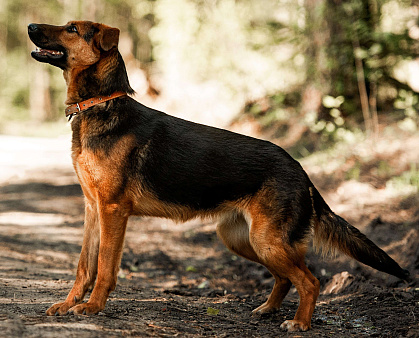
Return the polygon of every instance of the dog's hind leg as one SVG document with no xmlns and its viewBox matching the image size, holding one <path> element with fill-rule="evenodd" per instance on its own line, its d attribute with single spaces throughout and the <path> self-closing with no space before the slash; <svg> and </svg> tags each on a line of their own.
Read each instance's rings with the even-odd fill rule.
<svg viewBox="0 0 419 338">
<path fill-rule="evenodd" d="M 279 225 L 275 218 L 266 216 L 264 208 L 256 204 L 251 208 L 252 224 L 249 239 L 251 244 L 261 263 L 266 266 L 275 277 L 276 281 L 274 288 L 266 303 L 254 311 L 260 313 L 268 312 L 275 309 L 279 306 L 289 289 L 292 283 L 296 288 L 300 297 L 300 303 L 296 314 L 293 320 L 285 321 L 281 326 L 282 329 L 289 331 L 305 331 L 309 329 L 311 324 L 311 319 L 319 292 L 320 284 L 317 279 L 313 276 L 305 265 L 304 258 L 307 246 L 306 243 L 296 243 L 290 244 L 285 229 L 287 229 L 287 224 Z M 288 222 L 293 222 L 294 220 L 288 218 Z"/>
<path fill-rule="evenodd" d="M 283 300 L 287 294 L 291 286 L 291 283 L 288 278 L 282 278 L 272 270 L 260 259 L 250 243 L 249 233 L 250 231 L 250 216 L 247 221 L 242 212 L 236 211 L 224 215 L 217 227 L 217 234 L 228 248 L 235 253 L 252 261 L 265 265 L 275 277 L 275 283 L 271 294 L 265 303 L 252 312 L 260 314 L 274 311 L 279 309 Z"/>
<path fill-rule="evenodd" d="M 268 298 L 267 301 L 257 308 L 252 311 L 253 314 L 262 314 L 272 312 L 279 310 L 283 300 L 288 293 L 290 289 L 292 284 L 288 278 L 283 278 L 275 274 L 275 272 L 271 272 L 275 278 L 275 283 L 271 293 Z"/>
<path fill-rule="evenodd" d="M 97 273 L 100 233 L 97 204 L 86 199 L 85 206 L 85 218 L 83 243 L 78 265 L 76 280 L 72 289 L 64 302 L 54 304 L 46 311 L 47 315 L 63 315 L 67 313 L 69 309 L 82 301 L 88 289 L 94 284 Z"/>
<path fill-rule="evenodd" d="M 291 281 L 298 291 L 300 298 L 300 303 L 293 320 L 287 320 L 281 324 L 281 329 L 288 331 L 307 331 L 311 326 L 311 320 L 320 288 L 320 283 L 311 273 L 302 261 L 299 265 L 294 265 L 288 273 Z"/>
</svg>

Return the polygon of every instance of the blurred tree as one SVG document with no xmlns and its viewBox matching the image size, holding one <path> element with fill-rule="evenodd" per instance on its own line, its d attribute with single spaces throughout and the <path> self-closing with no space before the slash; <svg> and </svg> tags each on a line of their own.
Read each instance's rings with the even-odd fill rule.
<svg viewBox="0 0 419 338">
<path fill-rule="evenodd" d="M 413 1 L 379 0 L 304 0 L 305 20 L 304 29 L 296 32 L 300 42 L 294 45 L 304 57 L 305 81 L 301 82 L 301 86 L 284 93 L 273 93 L 265 102 L 264 109 L 260 110 L 255 109 L 255 104 L 249 104 L 249 111 L 269 121 L 266 116 L 270 114 L 275 116 L 278 109 L 287 109 L 287 99 L 277 100 L 278 96 L 294 96 L 296 92 L 302 95 L 298 111 L 294 112 L 288 123 L 289 136 L 281 142 L 284 146 L 289 147 L 296 143 L 307 130 L 324 133 L 333 138 L 349 117 L 354 120 L 363 119 L 366 132 L 377 133 L 379 112 L 396 115 L 400 111 L 412 121 L 417 121 L 418 95 L 411 87 L 411 83 L 404 81 L 398 70 L 408 61 L 414 61 L 418 56 L 419 49 L 418 40 L 418 6 Z"/>
<path fill-rule="evenodd" d="M 70 0 L 40 0 L 36 2 L 32 2 L 25 0 L 0 0 L 0 54 L 5 57 L 0 57 L 0 81 L 8 85 L 0 87 L 0 115 L 4 120 L 13 119 L 32 119 L 38 121 L 47 121 L 62 117 L 63 103 L 65 99 L 64 84 L 62 80 L 62 72 L 52 67 L 44 67 L 34 64 L 29 52 L 34 48 L 27 36 L 27 25 L 32 22 L 46 22 L 59 25 L 75 19 L 82 19 L 103 22 L 120 27 L 122 32 L 129 32 L 128 37 L 134 41 L 133 54 L 145 64 L 152 62 L 150 40 L 147 35 L 153 20 L 150 9 L 155 1 L 149 0 L 138 1 L 128 0 L 117 1 L 111 0 L 76 1 Z"/>
<path fill-rule="evenodd" d="M 0 54 L 0 80 L 8 85 L 0 88 L 0 114 L 2 120 L 35 117 L 46 121 L 62 115 L 64 93 L 61 72 L 57 69 L 35 66 L 29 55 L 32 45 L 27 37 L 26 28 L 29 22 L 46 22 L 61 24 L 73 19 L 86 19 L 106 23 L 121 28 L 121 48 L 132 65 L 142 67 L 157 86 L 162 98 L 173 101 L 179 110 L 195 110 L 209 115 L 217 113 L 227 122 L 231 117 L 228 112 L 239 112 L 247 102 L 251 113 L 264 119 L 264 123 L 270 124 L 279 120 L 290 120 L 296 140 L 309 128 L 318 132 L 326 130 L 331 131 L 348 117 L 363 118 L 369 131 L 376 122 L 375 113 L 396 109 L 414 116 L 417 106 L 417 95 L 399 75 L 403 62 L 415 59 L 418 54 L 418 8 L 413 0 L 277 0 L 77 0 L 39 0 L 35 2 L 24 0 L 0 0 Z"/>
<path fill-rule="evenodd" d="M 413 92 L 408 84 L 400 82 L 394 74 L 394 70 L 401 60 L 412 60 L 416 58 L 419 52 L 418 43 L 409 35 L 409 29 L 418 25 L 418 9 L 412 1 L 358 0 L 345 1 L 337 0 L 327 0 L 325 16 L 327 20 L 330 32 L 330 39 L 326 50 L 330 75 L 330 90 L 327 94 L 333 97 L 343 96 L 345 100 L 341 108 L 345 116 L 352 115 L 356 117 L 362 114 L 366 130 L 370 132 L 377 131 L 377 110 L 385 112 L 393 109 L 393 105 L 399 94 L 400 88 Z M 394 21 L 397 16 L 398 27 L 385 27 L 384 22 L 389 19 Z M 399 9 L 393 13 L 386 12 L 386 7 L 395 5 Z"/>
<path fill-rule="evenodd" d="M 186 0 L 171 1 L 161 0 L 156 2 L 156 25 L 151 32 L 151 38 L 154 46 L 153 54 L 163 79 L 164 87 L 163 94 L 167 95 L 169 100 L 177 100 L 178 109 L 201 111 L 205 107 L 207 116 L 212 115 L 217 123 L 225 124 L 231 120 L 232 114 L 239 112 L 244 103 L 264 96 L 268 93 L 284 91 L 299 84 L 304 79 L 304 73 L 301 69 L 301 57 L 295 47 L 298 42 L 298 31 L 302 29 L 304 14 L 301 5 L 293 1 L 287 0 L 278 1 L 262 0 L 257 1 L 247 0 L 238 1 L 230 0 L 196 1 Z M 183 96 L 183 102 L 178 101 Z M 197 101 L 197 92 L 200 97 Z"/>
</svg>

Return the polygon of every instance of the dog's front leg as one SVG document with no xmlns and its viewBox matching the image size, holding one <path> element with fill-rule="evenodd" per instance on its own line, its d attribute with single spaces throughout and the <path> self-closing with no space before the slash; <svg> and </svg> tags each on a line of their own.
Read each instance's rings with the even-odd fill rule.
<svg viewBox="0 0 419 338">
<path fill-rule="evenodd" d="M 119 204 L 108 204 L 102 205 L 99 203 L 100 242 L 98 258 L 97 279 L 96 284 L 87 303 L 78 304 L 70 309 L 70 313 L 79 314 L 95 314 L 104 309 L 108 297 L 111 291 L 115 290 L 125 234 L 126 227 L 129 214 L 128 209 Z"/>
<path fill-rule="evenodd" d="M 47 315 L 63 315 L 67 314 L 68 310 L 82 301 L 86 292 L 94 284 L 97 273 L 98 258 L 100 235 L 100 231 L 98 215 L 98 208 L 96 202 L 90 201 L 86 199 L 85 206 L 85 213 L 84 234 L 82 248 L 78 265 L 76 279 L 72 289 L 64 302 L 54 304 L 46 311 Z"/>
</svg>

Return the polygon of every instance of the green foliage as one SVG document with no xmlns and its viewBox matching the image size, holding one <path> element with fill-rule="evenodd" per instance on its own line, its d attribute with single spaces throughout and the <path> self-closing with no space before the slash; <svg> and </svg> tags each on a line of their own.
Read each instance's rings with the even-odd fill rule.
<svg viewBox="0 0 419 338">
<path fill-rule="evenodd" d="M 4 65 L 3 72 L 1 72 L 0 79 L 1 83 L 8 85 L 4 86 L 0 86 L 0 93 L 1 102 L 0 107 L 0 116 L 7 119 L 27 119 L 29 115 L 27 110 L 29 101 L 29 84 L 27 74 L 21 71 L 15 71 L 21 69 L 26 70 L 25 66 L 26 62 L 24 55 L 15 49 L 7 55 L 6 59 L 1 61 Z"/>
<path fill-rule="evenodd" d="M 359 91 L 359 81 L 364 81 L 372 108 L 385 112 L 396 109 L 401 115 L 401 128 L 413 131 L 417 124 L 418 96 L 401 76 L 402 65 L 418 56 L 418 45 L 411 32 L 417 25 L 412 0 L 353 0 L 342 2 L 323 0 L 299 2 L 288 0 L 210 0 L 138 0 L 52 1 L 0 0 L 0 82 L 8 84 L 0 89 L 0 116 L 3 120 L 33 118 L 33 100 L 40 69 L 48 80 L 43 85 L 48 87 L 52 113 L 45 113 L 44 120 L 52 120 L 61 116 L 65 89 L 60 70 L 35 65 L 29 54 L 33 46 L 28 39 L 26 29 L 29 22 L 45 22 L 61 24 L 73 19 L 88 19 L 119 27 L 122 33 L 121 37 L 129 42 L 128 54 L 138 60 L 163 93 L 173 92 L 175 97 L 188 86 L 206 84 L 213 98 L 226 106 L 245 107 L 267 127 L 300 114 L 306 86 L 318 87 L 322 103 L 319 108 L 303 113 L 302 119 L 312 132 L 320 134 L 330 141 L 350 136 L 348 117 L 358 119 L 362 116 Z M 355 60 L 362 61 L 363 78 L 356 77 Z M 267 101 L 268 105 L 260 105 L 261 99 Z"/>
<path fill-rule="evenodd" d="M 266 97 L 262 100 L 258 100 L 248 103 L 246 107 L 245 106 L 245 111 L 250 114 L 257 119 L 261 123 L 262 127 L 267 127 L 271 126 L 276 122 L 284 122 L 288 120 L 297 111 L 293 107 L 297 107 L 301 99 L 301 97 L 298 92 L 294 92 L 287 94 L 280 92 Z"/>
<path fill-rule="evenodd" d="M 418 102 L 419 98 L 418 94 L 402 89 L 398 91 L 398 96 L 394 103 L 395 108 L 400 110 L 404 113 L 404 117 L 398 124 L 401 129 L 406 131 L 415 132 L 418 130 L 419 118 L 418 112 L 419 106 Z"/>
<path fill-rule="evenodd" d="M 328 21 L 331 37 L 328 50 L 328 65 L 332 84 L 330 93 L 325 93 L 334 96 L 344 96 L 349 101 L 355 101 L 355 105 L 343 105 L 342 109 L 345 115 L 357 115 L 361 112 L 359 100 L 358 89 L 356 84 L 355 59 L 362 60 L 365 83 L 370 96 L 378 94 L 371 92 L 374 84 L 379 86 L 379 90 L 384 89 L 388 92 L 402 88 L 414 93 L 407 84 L 399 81 L 394 75 L 393 69 L 403 60 L 415 58 L 418 53 L 418 44 L 409 34 L 409 28 L 415 25 L 415 14 L 411 7 L 413 3 L 409 1 L 379 0 L 351 0 L 341 5 L 329 0 L 327 4 L 325 16 Z M 397 98 L 386 95 L 385 99 L 379 96 L 377 98 L 377 110 L 387 110 L 392 108 L 388 104 L 393 102 Z"/>
<path fill-rule="evenodd" d="M 348 170 L 345 175 L 345 179 L 347 180 L 351 180 L 351 179 L 355 180 L 359 180 L 361 172 L 361 163 L 358 162 Z"/>
<path fill-rule="evenodd" d="M 289 88 L 302 93 L 306 87 L 313 86 L 319 89 L 322 99 L 322 104 L 319 108 L 306 111 L 302 117 L 303 123 L 307 125 L 311 132 L 320 135 L 319 143 L 324 147 L 341 140 L 349 141 L 357 138 L 360 129 L 355 124 L 368 117 L 369 128 L 378 128 L 378 118 L 376 112 L 387 114 L 394 111 L 393 116 L 400 120 L 399 127 L 404 130 L 412 132 L 417 131 L 418 119 L 418 95 L 409 85 L 406 75 L 406 65 L 418 56 L 419 46 L 411 34 L 418 25 L 411 1 L 377 0 L 353 0 L 342 3 L 330 0 L 306 1 L 306 21 L 303 31 L 292 31 L 302 39 L 295 46 L 305 57 L 305 64 L 306 83 L 299 87 Z M 277 114 L 278 111 L 290 112 L 290 107 L 283 102 L 274 103 L 269 109 L 255 114 L 258 105 L 249 106 L 253 115 L 258 116 L 262 126 L 281 120 L 285 114 Z M 298 105 L 292 107 L 295 114 L 301 114 L 298 109 L 303 109 L 304 95 Z M 361 105 L 361 96 L 364 95 L 366 105 Z M 300 143 L 313 140 L 301 138 Z M 282 95 L 289 95 L 289 90 Z"/>
<path fill-rule="evenodd" d="M 296 52 L 292 47 L 292 40 L 295 36 L 294 28 L 277 17 L 282 11 L 298 11 L 298 6 L 290 7 L 287 1 L 274 2 L 269 0 L 247 1 L 220 0 L 216 1 L 200 1 L 180 0 L 175 2 L 168 0 L 157 1 L 155 13 L 157 24 L 151 31 L 151 39 L 154 46 L 153 55 L 159 67 L 169 81 L 181 83 L 186 79 L 192 83 L 213 82 L 224 89 L 232 99 L 236 94 L 251 99 L 262 97 L 267 93 L 283 89 L 302 80 L 301 75 L 293 61 Z"/>
<path fill-rule="evenodd" d="M 387 188 L 394 189 L 394 190 L 402 192 L 407 195 L 410 194 L 417 194 L 419 191 L 419 170 L 418 163 L 411 163 L 410 170 L 404 172 L 399 176 L 394 177 L 389 180 L 386 184 Z"/>
</svg>

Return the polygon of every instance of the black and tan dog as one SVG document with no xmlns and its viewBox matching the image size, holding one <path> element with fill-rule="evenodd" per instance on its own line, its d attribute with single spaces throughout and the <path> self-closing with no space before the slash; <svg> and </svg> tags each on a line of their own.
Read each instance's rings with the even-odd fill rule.
<svg viewBox="0 0 419 338">
<path fill-rule="evenodd" d="M 264 265 L 275 277 L 275 285 L 267 301 L 253 312 L 264 313 L 278 309 L 293 283 L 300 295 L 300 304 L 293 320 L 287 320 L 280 327 L 286 331 L 308 330 L 319 291 L 319 282 L 310 272 L 303 261 L 308 244 L 313 236 L 315 244 L 328 252 L 338 250 L 370 266 L 403 279 L 408 278 L 408 272 L 400 268 L 398 264 L 356 229 L 331 211 L 300 165 L 281 148 L 269 142 L 186 121 L 146 107 L 129 97 L 133 92 L 129 84 L 123 60 L 118 50 L 119 30 L 102 24 L 76 20 L 63 26 L 29 24 L 28 29 L 30 38 L 38 48 L 32 54 L 34 59 L 62 68 L 68 89 L 66 115 L 72 118 L 72 154 L 73 164 L 85 196 L 85 224 L 83 244 L 74 285 L 64 302 L 55 304 L 47 310 L 47 315 L 94 314 L 104 309 L 109 293 L 115 289 L 128 217 L 134 215 L 164 217 L 182 221 L 197 217 L 220 217 L 217 233 L 227 247 L 237 254 Z M 87 303 L 82 301 L 88 289 L 95 285 Z"/>
</svg>

